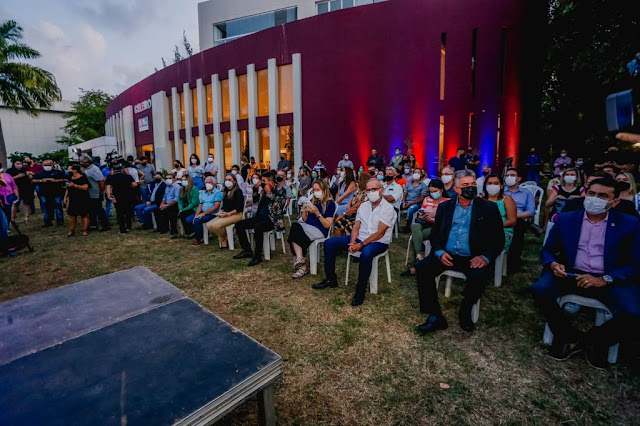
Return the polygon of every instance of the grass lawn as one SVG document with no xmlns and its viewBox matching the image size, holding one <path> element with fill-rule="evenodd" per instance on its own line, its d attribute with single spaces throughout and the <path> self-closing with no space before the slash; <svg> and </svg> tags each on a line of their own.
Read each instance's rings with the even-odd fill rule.
<svg viewBox="0 0 640 426">
<path fill-rule="evenodd" d="M 245 266 L 248 260 L 234 261 L 229 251 L 219 251 L 215 237 L 209 246 L 192 247 L 185 239 L 174 240 L 142 230 L 120 237 L 115 228 L 110 232 L 66 239 L 66 227 L 41 228 L 41 214 L 21 229 L 31 236 L 36 253 L 20 252 L 15 258 L 0 258 L 0 302 L 139 265 L 145 266 L 184 291 L 194 300 L 281 355 L 284 360 L 284 377 L 275 390 L 279 424 L 579 424 L 628 424 L 640 422 L 640 379 L 631 373 L 626 360 L 604 372 L 593 370 L 580 355 L 560 364 L 548 358 L 541 342 L 544 322 L 534 309 L 529 287 L 540 271 L 538 256 L 541 240 L 528 235 L 525 272 L 507 276 L 501 288 L 489 287 L 482 299 L 479 322 L 474 333 L 468 334 L 458 328 L 457 315 L 461 286 L 455 284 L 451 298 L 445 300 L 441 284 L 441 302 L 451 327 L 428 337 L 417 334 L 414 327 L 425 319 L 419 313 L 415 279 L 400 278 L 409 236 L 403 235 L 391 245 L 392 285 L 381 277 L 378 295 L 368 295 L 363 306 L 354 309 L 349 305 L 357 272 L 353 269 L 349 286 L 315 292 L 309 287 L 324 276 L 310 277 L 292 281 L 292 256 L 277 249 L 271 260 L 251 269 Z M 246 403 L 223 420 L 223 424 L 256 424 L 257 418 L 256 404 Z M 338 259 L 338 279 L 343 281 L 346 259 Z M 587 327 L 593 320 L 592 312 L 577 314 Z"/>
</svg>

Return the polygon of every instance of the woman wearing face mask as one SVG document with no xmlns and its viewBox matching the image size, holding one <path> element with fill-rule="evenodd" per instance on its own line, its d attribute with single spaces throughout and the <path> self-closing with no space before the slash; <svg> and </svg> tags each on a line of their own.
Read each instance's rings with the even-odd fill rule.
<svg viewBox="0 0 640 426">
<path fill-rule="evenodd" d="M 302 206 L 301 211 L 300 220 L 292 224 L 288 240 L 292 251 L 295 255 L 294 267 L 297 271 L 293 274 L 292 278 L 296 279 L 305 276 L 309 271 L 306 264 L 305 258 L 307 250 L 313 240 L 327 237 L 329 229 L 332 223 L 334 214 L 336 210 L 336 204 L 331 197 L 328 185 L 324 180 L 318 180 L 313 183 L 310 201 Z"/>
<path fill-rule="evenodd" d="M 257 204 L 253 205 L 253 196 L 254 190 L 257 191 L 258 198 L 263 191 L 262 184 L 262 178 L 260 173 L 256 172 L 252 174 L 250 184 L 245 185 L 245 189 L 243 192 L 244 197 L 247 201 L 245 213 L 251 215 L 255 213 L 257 209 Z"/>
<path fill-rule="evenodd" d="M 428 194 L 428 189 L 421 180 L 421 169 L 415 169 L 411 181 L 404 187 L 403 200 L 401 206 L 401 210 L 407 210 L 407 222 L 403 232 L 408 233 L 414 214 L 420 207 L 425 198 Z"/>
<path fill-rule="evenodd" d="M 334 227 L 334 236 L 342 236 L 346 234 L 350 234 L 355 221 L 357 211 L 361 204 L 368 201 L 366 187 L 367 183 L 371 178 L 370 174 L 363 173 L 358 176 L 358 188 L 356 194 L 350 199 L 348 208 L 344 213 L 336 217 Z"/>
<path fill-rule="evenodd" d="M 193 233 L 192 219 L 188 220 L 189 217 L 193 215 L 199 204 L 199 189 L 194 185 L 190 175 L 185 173 L 179 181 L 182 185 L 180 189 L 178 203 L 179 212 L 178 216 L 182 223 L 184 228 L 185 238 L 190 238 Z"/>
<path fill-rule="evenodd" d="M 414 155 L 411 155 L 409 158 L 408 162 L 405 164 L 408 164 L 410 168 L 415 170 L 418 166 Z"/>
<path fill-rule="evenodd" d="M 209 231 L 216 234 L 220 242 L 221 249 L 228 248 L 227 233 L 225 228 L 242 220 L 242 215 L 244 203 L 244 195 L 239 187 L 235 178 L 232 174 L 227 174 L 225 177 L 224 185 L 222 206 L 216 218 L 207 223 L 207 227 Z"/>
<path fill-rule="evenodd" d="M 503 223 L 505 238 L 505 242 L 504 251 L 508 251 L 514 234 L 514 227 L 517 222 L 517 206 L 511 196 L 503 194 L 504 186 L 501 177 L 494 175 L 490 175 L 485 178 L 483 192 L 485 199 L 496 203 L 501 215 Z"/>
<path fill-rule="evenodd" d="M 186 172 L 182 163 L 178 160 L 177 159 L 174 163 L 174 170 L 173 168 L 171 172 L 175 177 L 177 180 L 181 179 L 182 177 Z"/>
<path fill-rule="evenodd" d="M 428 189 L 428 194 L 424 199 L 421 205 L 414 223 L 411 224 L 412 242 L 414 254 L 414 264 L 424 258 L 423 252 L 424 246 L 423 242 L 430 237 L 432 227 L 435 221 L 435 217 L 438 206 L 443 202 L 449 199 L 444 189 L 443 183 L 438 178 L 430 181 Z M 415 267 L 411 266 L 400 275 L 404 277 L 415 275 Z"/>
<path fill-rule="evenodd" d="M 574 168 L 569 168 L 560 176 L 560 185 L 554 186 L 550 196 L 546 201 L 545 205 L 550 208 L 550 216 L 552 223 L 554 220 L 554 215 L 562 212 L 568 200 L 577 199 L 584 197 L 585 190 L 581 185 L 578 174 L 578 170 Z"/>
<path fill-rule="evenodd" d="M 339 185 L 336 202 L 338 206 L 337 209 L 337 214 L 340 215 L 345 213 L 348 208 L 350 200 L 355 194 L 358 187 L 355 181 L 353 170 L 349 167 L 345 167 L 345 177 L 343 182 Z"/>
<path fill-rule="evenodd" d="M 194 240 L 192 245 L 196 246 L 203 243 L 203 224 L 208 222 L 214 219 L 218 213 L 223 199 L 223 193 L 217 189 L 214 177 L 207 177 L 205 180 L 205 190 L 199 192 L 199 203 L 196 212 L 188 217 L 186 221 L 193 224 L 193 234 Z"/>
<path fill-rule="evenodd" d="M 636 182 L 633 174 L 627 171 L 621 171 L 615 176 L 615 180 L 620 183 L 620 202 L 616 208 L 617 209 L 625 213 L 637 216 L 640 211 L 640 198 L 638 194 Z"/>
<path fill-rule="evenodd" d="M 204 168 L 200 164 L 199 158 L 196 154 L 192 154 L 190 158 L 190 164 L 188 165 L 187 172 L 191 178 L 194 186 L 198 188 L 198 190 L 203 190 L 203 182 Z"/>
</svg>

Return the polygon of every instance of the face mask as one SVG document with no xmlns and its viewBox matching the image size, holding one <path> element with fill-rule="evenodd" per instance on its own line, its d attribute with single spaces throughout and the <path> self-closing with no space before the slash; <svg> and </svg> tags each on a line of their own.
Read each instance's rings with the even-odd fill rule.
<svg viewBox="0 0 640 426">
<path fill-rule="evenodd" d="M 340 171 L 340 177 L 343 178 L 347 175 L 346 174 L 343 170 L 341 173 Z"/>
<path fill-rule="evenodd" d="M 395 151 L 396 156 L 397 155 L 400 155 L 400 151 Z"/>
<path fill-rule="evenodd" d="M 230 189 L 231 188 L 233 187 L 233 182 L 228 180 L 227 179 L 224 183 L 225 187 Z"/>
<path fill-rule="evenodd" d="M 509 176 L 505 177 L 505 184 L 509 187 L 516 185 L 517 181 L 517 177 L 515 176 Z"/>
<path fill-rule="evenodd" d="M 608 210 L 607 206 L 608 202 L 599 198 L 591 196 L 587 196 L 584 200 L 584 207 L 587 213 L 594 215 L 598 215 L 604 213 Z"/>
<path fill-rule="evenodd" d="M 406 168 L 404 170 L 404 174 L 408 174 L 410 173 L 410 169 Z"/>
<path fill-rule="evenodd" d="M 364 171 L 363 167 L 362 169 L 361 167 L 359 170 L 359 173 L 363 173 Z"/>
<path fill-rule="evenodd" d="M 415 181 L 416 179 L 416 181 L 420 179 L 420 174 L 418 173 L 414 173 L 412 176 Z"/>
<path fill-rule="evenodd" d="M 461 196 L 466 199 L 469 200 L 473 200 L 477 195 L 477 187 L 473 186 L 468 186 L 470 187 L 466 187 L 462 188 L 461 193 L 462 191 Z"/>
<path fill-rule="evenodd" d="M 564 153 L 559 154 L 562 156 L 560 157 L 564 157 L 563 158 L 567 156 L 567 155 L 568 154 Z"/>
<path fill-rule="evenodd" d="M 43 169 L 48 172 L 52 170 L 52 166 L 43 166 Z"/>
<path fill-rule="evenodd" d="M 482 175 L 486 177 L 486 175 L 487 177 L 489 173 L 488 171 L 484 171 L 483 170 Z"/>
<path fill-rule="evenodd" d="M 287 176 L 288 180 L 289 179 L 292 177 L 291 173 L 288 173 Z"/>
<path fill-rule="evenodd" d="M 175 168 L 177 169 L 181 166 L 179 164 L 175 164 L 174 167 Z"/>
<path fill-rule="evenodd" d="M 391 182 L 393 179 L 393 177 L 391 176 L 384 176 L 383 180 L 386 182 Z"/>
<path fill-rule="evenodd" d="M 442 175 L 441 177 L 441 181 L 446 184 L 450 183 L 452 181 L 453 177 L 452 175 Z"/>
<path fill-rule="evenodd" d="M 197 160 L 195 159 L 191 159 L 191 163 L 194 164 L 198 163 L 197 162 Z"/>
<path fill-rule="evenodd" d="M 208 157 L 207 161 L 210 163 L 212 163 L 214 159 L 212 158 L 214 157 Z"/>
<path fill-rule="evenodd" d="M 430 192 L 430 196 L 435 200 L 439 199 L 441 197 L 441 193 L 439 192 Z"/>
<path fill-rule="evenodd" d="M 322 163 L 323 162 L 319 161 L 318 160 L 317 165 L 322 165 Z"/>
<path fill-rule="evenodd" d="M 162 182 L 162 178 L 154 178 L 154 181 L 158 183 L 161 182 Z"/>
<path fill-rule="evenodd" d="M 281 176 L 277 176 L 276 178 L 276 182 L 280 183 L 284 181 L 284 178 Z"/>
<path fill-rule="evenodd" d="M 233 169 L 231 172 L 232 175 L 236 175 L 237 174 L 237 170 Z"/>
<path fill-rule="evenodd" d="M 576 164 L 579 166 L 583 166 L 584 162 L 582 161 L 578 161 Z"/>
<path fill-rule="evenodd" d="M 373 202 L 373 203 L 377 202 L 380 198 L 380 193 L 379 191 L 376 191 L 372 192 L 368 192 L 368 197 L 369 201 Z"/>
<path fill-rule="evenodd" d="M 323 192 L 321 191 L 314 191 L 313 194 L 316 199 L 322 199 Z"/>
<path fill-rule="evenodd" d="M 181 180 L 181 184 L 183 187 L 187 187 L 188 185 L 188 181 L 184 180 L 182 182 Z"/>
<path fill-rule="evenodd" d="M 18 170 L 20 170 L 24 167 L 21 165 L 17 165 L 14 167 Z"/>
<path fill-rule="evenodd" d="M 206 190 L 209 191 L 213 190 L 214 186 L 214 185 L 210 183 L 206 183 L 205 186 Z"/>
<path fill-rule="evenodd" d="M 487 193 L 492 196 L 497 195 L 500 191 L 500 185 L 492 184 L 491 185 L 487 185 L 486 188 Z"/>
<path fill-rule="evenodd" d="M 315 173 L 314 173 L 311 175 L 312 179 L 317 179 L 318 177 L 319 176 Z"/>
<path fill-rule="evenodd" d="M 173 180 L 171 179 L 166 179 L 165 181 L 166 185 L 171 186 L 173 184 Z"/>
<path fill-rule="evenodd" d="M 260 179 L 255 178 L 253 180 L 252 178 L 252 182 L 254 185 L 258 184 L 259 180 Z"/>
<path fill-rule="evenodd" d="M 384 180 L 384 175 L 377 175 L 377 180 L 381 181 Z"/>
<path fill-rule="evenodd" d="M 285 156 L 281 156 L 281 160 L 285 160 Z"/>
<path fill-rule="evenodd" d="M 628 191 L 630 188 L 630 183 L 628 182 L 621 181 L 617 181 L 618 183 L 619 188 L 621 192 L 626 191 Z"/>
<path fill-rule="evenodd" d="M 565 176 L 564 179 L 565 183 L 570 184 L 572 184 L 576 182 L 577 177 L 576 176 L 568 175 L 570 176 Z"/>
<path fill-rule="evenodd" d="M 345 155 L 344 158 L 345 160 L 349 160 L 349 156 L 347 155 Z"/>
</svg>

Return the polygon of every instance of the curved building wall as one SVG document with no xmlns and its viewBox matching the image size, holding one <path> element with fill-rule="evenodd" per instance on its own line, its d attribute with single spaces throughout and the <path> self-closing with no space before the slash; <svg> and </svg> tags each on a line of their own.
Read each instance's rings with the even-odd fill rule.
<svg viewBox="0 0 640 426">
<path fill-rule="evenodd" d="M 385 2 L 313 17 L 263 31 L 202 52 L 153 74 L 117 96 L 107 109 L 107 134 L 116 136 L 126 154 L 133 154 L 134 147 L 154 145 L 158 166 L 166 168 L 185 151 L 196 152 L 195 136 L 199 139 L 199 153 L 207 153 L 206 135 L 210 135 L 220 166 L 231 163 L 221 155 L 225 142 L 235 164 L 246 149 L 259 156 L 260 132 L 269 132 L 273 160 L 279 147 L 274 141 L 282 126 L 293 125 L 295 162 L 299 167 L 303 158 L 312 162 L 319 158 L 332 167 L 345 152 L 350 154 L 357 166 L 364 163 L 373 147 L 389 159 L 394 148 L 410 139 L 419 164 L 435 175 L 441 159 L 451 157 L 459 146 L 472 145 L 479 153 L 482 163 L 497 164 L 506 158 L 517 156 L 522 118 L 521 95 L 523 82 L 521 45 L 528 2 L 524 0 L 392 0 Z M 269 102 L 277 107 L 278 66 L 293 63 L 292 81 L 293 112 L 260 116 L 257 106 L 257 71 L 269 74 Z M 249 115 L 241 120 L 238 109 L 238 81 L 248 80 Z M 190 98 L 193 94 L 201 112 L 209 101 L 214 105 L 212 122 L 207 124 L 206 114 L 199 114 L 199 122 L 193 122 Z M 231 115 L 223 119 L 219 106 L 223 101 L 219 81 L 228 80 Z M 170 132 L 170 120 L 180 123 L 180 92 L 185 94 L 186 131 Z M 135 106 L 153 97 L 152 108 L 136 113 Z M 140 131 L 137 124 L 147 116 L 148 130 Z M 441 72 L 444 55 L 444 97 L 441 90 Z M 211 99 L 207 99 L 207 84 L 212 84 Z"/>
</svg>

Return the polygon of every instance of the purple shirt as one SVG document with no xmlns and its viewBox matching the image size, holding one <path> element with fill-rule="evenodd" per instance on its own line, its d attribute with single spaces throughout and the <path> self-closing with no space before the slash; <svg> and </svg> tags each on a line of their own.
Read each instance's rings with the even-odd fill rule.
<svg viewBox="0 0 640 426">
<path fill-rule="evenodd" d="M 573 162 L 571 158 L 567 156 L 565 157 L 559 157 L 555 160 L 554 165 L 554 174 L 557 176 L 561 175 L 559 166 L 561 165 L 565 165 L 570 166 Z"/>
<path fill-rule="evenodd" d="M 605 219 L 597 223 L 592 222 L 587 216 L 585 211 L 582 223 L 575 261 L 574 268 L 588 273 L 599 274 L 604 274 L 604 254 L 605 240 L 608 218 L 608 213 Z"/>
<path fill-rule="evenodd" d="M 0 186 L 0 197 L 6 202 L 7 197 L 11 194 L 18 191 L 16 184 L 12 176 L 7 173 L 2 173 L 3 178 L 7 185 L 5 186 Z"/>
</svg>

